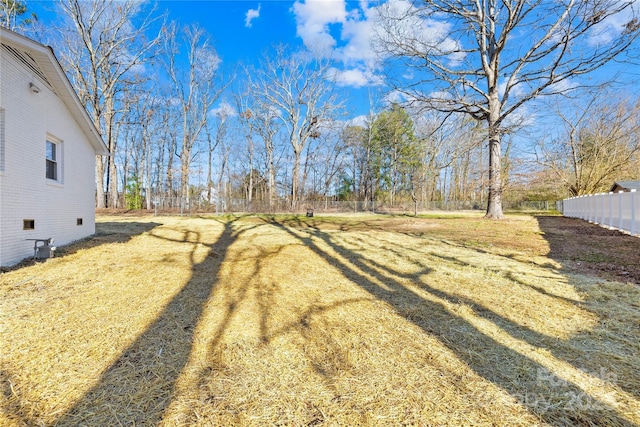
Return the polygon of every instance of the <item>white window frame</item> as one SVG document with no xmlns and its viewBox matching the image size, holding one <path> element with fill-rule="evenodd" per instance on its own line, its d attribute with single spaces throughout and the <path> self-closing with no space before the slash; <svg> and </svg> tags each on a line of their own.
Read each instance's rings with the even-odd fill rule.
<svg viewBox="0 0 640 427">
<path fill-rule="evenodd" d="M 48 182 L 52 182 L 60 184 L 64 183 L 64 146 L 63 141 L 51 135 L 47 135 L 45 146 L 45 176 Z M 50 162 L 55 166 L 54 173 L 54 177 L 49 177 L 49 166 Z M 49 158 L 49 143 L 54 147 L 53 158 Z"/>
</svg>

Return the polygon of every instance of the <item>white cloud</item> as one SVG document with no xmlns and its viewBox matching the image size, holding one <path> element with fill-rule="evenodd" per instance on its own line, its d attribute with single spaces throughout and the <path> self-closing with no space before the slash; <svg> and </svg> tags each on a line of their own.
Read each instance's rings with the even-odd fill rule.
<svg viewBox="0 0 640 427">
<path fill-rule="evenodd" d="M 347 63 L 355 61 L 363 61 L 373 66 L 377 63 L 377 56 L 373 49 L 372 42 L 374 34 L 374 21 L 377 14 L 377 9 L 368 7 L 366 3 L 362 1 L 361 6 L 361 11 L 355 11 L 349 14 L 347 19 L 343 25 L 341 36 L 346 45 L 339 50 L 337 57 Z"/>
<path fill-rule="evenodd" d="M 216 117 L 225 116 L 230 117 L 237 116 L 237 112 L 233 106 L 227 102 L 223 101 L 215 108 L 209 110 L 209 117 Z"/>
<path fill-rule="evenodd" d="M 428 107 L 429 100 L 436 99 L 436 100 L 447 101 L 453 97 L 449 92 L 441 91 L 434 91 L 424 95 L 417 93 L 402 92 L 397 89 L 386 94 L 383 101 L 388 105 L 396 103 L 405 105 L 407 109 L 417 111 L 423 110 Z"/>
<path fill-rule="evenodd" d="M 261 6 L 261 4 L 259 4 L 257 9 L 250 9 L 246 12 L 245 23 L 245 27 L 249 27 L 248 28 L 252 26 L 252 21 L 260 16 Z"/>
<path fill-rule="evenodd" d="M 374 75 L 378 65 L 377 57 L 371 46 L 371 41 L 373 33 L 372 20 L 376 13 L 374 8 L 369 8 L 367 0 L 362 0 L 355 7 L 353 3 L 348 3 L 344 0 L 297 0 L 291 9 L 295 16 L 297 27 L 297 33 L 307 48 L 317 55 L 331 58 L 337 61 L 341 61 L 345 69 L 341 70 L 335 69 L 331 70 L 332 75 L 340 86 L 352 86 L 357 88 L 368 85 L 379 85 L 382 79 Z"/>
<path fill-rule="evenodd" d="M 373 43 L 381 34 L 380 18 L 382 15 L 400 18 L 401 25 L 396 26 L 393 30 L 396 36 L 416 44 L 419 49 L 447 55 L 448 66 L 454 67 L 460 64 L 466 57 L 460 51 L 460 44 L 449 37 L 451 26 L 445 22 L 433 20 L 426 20 L 413 15 L 414 7 L 409 0 L 389 0 L 382 4 L 370 5 L 368 0 L 361 0 L 356 4 L 342 0 L 297 0 L 291 10 L 295 15 L 298 35 L 311 52 L 342 62 L 343 71 L 333 71 L 339 85 L 346 86 L 361 87 L 367 85 L 379 85 L 382 78 L 374 76 L 381 69 L 382 59 Z"/>
<path fill-rule="evenodd" d="M 513 112 L 508 116 L 507 116 L 502 125 L 507 128 L 516 128 L 529 127 L 535 125 L 537 121 L 536 112 L 529 110 L 525 104 L 517 110 Z"/>
<path fill-rule="evenodd" d="M 206 71 L 204 72 L 206 76 L 207 70 L 210 74 L 210 72 L 217 70 L 222 62 L 222 60 L 218 54 L 213 48 L 208 47 L 206 48 L 200 48 L 198 54 L 198 58 L 197 62 L 196 67 Z"/>
<path fill-rule="evenodd" d="M 344 0 L 307 0 L 304 2 L 296 1 L 292 8 L 296 18 L 297 28 L 297 33 L 302 39 L 306 47 L 311 50 L 316 51 L 329 50 L 335 47 L 336 41 L 330 33 L 329 24 L 341 24 L 345 22 L 346 18 L 346 5 Z"/>
<path fill-rule="evenodd" d="M 549 86 L 545 91 L 546 92 L 564 93 L 578 87 L 578 84 L 574 81 L 570 79 L 565 79 Z"/>
<path fill-rule="evenodd" d="M 510 89 L 509 96 L 512 98 L 517 98 L 526 93 L 524 83 L 522 82 L 516 77 Z M 505 78 L 501 79 L 498 85 L 498 91 L 501 98 L 503 97 L 510 79 L 510 76 L 505 76 Z"/>
<path fill-rule="evenodd" d="M 328 70 L 328 78 L 334 80 L 338 86 L 348 86 L 358 88 L 365 86 L 377 86 L 382 84 L 382 79 L 370 70 L 364 69 L 357 69 L 357 68 L 341 70 L 334 67 Z"/>
<path fill-rule="evenodd" d="M 434 91 L 429 94 L 428 97 L 430 99 L 445 101 L 448 101 L 454 99 L 454 97 L 452 93 L 445 91 Z"/>
<path fill-rule="evenodd" d="M 450 37 L 451 24 L 433 19 L 425 20 L 415 14 L 415 8 L 410 0 L 389 0 L 381 4 L 370 5 L 369 0 L 361 0 L 356 4 L 342 0 L 297 0 L 292 9 L 296 17 L 297 33 L 309 50 L 342 62 L 343 70 L 335 74 L 340 85 L 347 86 L 361 87 L 365 85 L 380 84 L 381 78 L 374 75 L 380 71 L 383 58 L 380 54 L 383 50 L 373 45 L 374 41 L 384 37 L 384 30 L 380 24 L 382 15 L 397 18 L 400 25 L 394 26 L 392 36 L 407 40 L 418 49 L 426 52 L 430 51 L 437 55 L 446 55 L 448 66 L 457 67 L 466 57 L 461 51 L 460 43 Z"/>
<path fill-rule="evenodd" d="M 631 0 L 622 11 L 608 16 L 592 26 L 586 34 L 586 38 L 580 40 L 580 44 L 583 44 L 590 48 L 597 47 L 603 47 L 609 44 L 620 36 L 624 31 L 626 25 L 640 14 L 640 0 Z M 558 30 L 550 39 L 548 44 L 561 42 L 564 33 Z M 587 5 L 592 4 L 587 2 L 578 2 L 575 7 L 581 10 L 580 5 L 584 4 Z M 590 17 L 586 16 L 586 21 L 590 21 Z M 587 13 L 584 9 L 581 13 Z M 621 4 L 616 2 L 617 7 Z"/>
<path fill-rule="evenodd" d="M 147 71 L 147 67 L 145 67 L 145 65 L 141 63 L 137 63 L 130 68 L 129 71 L 130 72 L 137 75 L 145 75 Z"/>
<path fill-rule="evenodd" d="M 342 0 L 296 0 L 291 10 L 295 16 L 297 27 L 297 34 L 308 49 L 314 53 L 342 62 L 342 70 L 331 70 L 338 84 L 344 86 L 362 87 L 368 85 L 380 85 L 382 80 L 376 73 L 380 71 L 382 59 L 371 42 L 377 39 L 381 30 L 379 23 L 381 14 L 401 18 L 402 24 L 394 29 L 395 35 L 411 41 L 421 49 L 447 55 L 448 65 L 454 67 L 460 64 L 466 58 L 460 51 L 460 44 L 449 37 L 451 26 L 445 22 L 433 20 L 426 21 L 418 17 L 411 18 L 415 8 L 409 0 L 391 0 L 371 7 L 368 0 L 361 0 L 356 4 Z"/>
<path fill-rule="evenodd" d="M 396 46 L 395 40 L 402 40 L 417 51 L 447 56 L 451 64 L 455 65 L 464 59 L 464 54 L 460 52 L 461 48 L 460 43 L 450 37 L 452 25 L 444 20 L 423 17 L 410 1 L 404 0 L 390 0 L 377 7 L 375 21 L 381 20 L 387 24 L 383 27 L 381 23 L 376 34 L 384 44 L 386 38 L 390 43 L 386 46 L 387 50 L 392 46 Z M 404 48 L 398 47 L 393 53 L 404 55 Z"/>
<path fill-rule="evenodd" d="M 377 9 L 368 7 L 368 1 L 361 1 L 358 8 L 347 10 L 347 3 L 343 0 L 307 0 L 303 3 L 299 0 L 294 5 L 292 9 L 296 17 L 298 35 L 309 49 L 316 50 L 320 47 L 333 58 L 351 64 L 363 61 L 367 62 L 374 61 L 376 57 L 371 45 L 371 41 L 373 37 L 373 23 L 377 15 Z M 330 30 L 332 24 L 341 30 L 332 34 Z"/>
<path fill-rule="evenodd" d="M 182 102 L 178 97 L 172 96 L 167 99 L 169 105 L 174 107 L 176 106 L 180 106 Z"/>
<path fill-rule="evenodd" d="M 622 11 L 608 17 L 601 22 L 594 26 L 590 32 L 587 40 L 587 44 L 592 47 L 606 46 L 619 37 L 624 30 L 626 24 L 636 17 L 640 8 L 640 1 L 635 1 Z"/>
<path fill-rule="evenodd" d="M 384 98 L 384 102 L 387 104 L 399 103 L 403 103 L 407 101 L 408 100 L 408 96 L 406 94 L 396 90 L 395 90 L 386 94 Z"/>
<path fill-rule="evenodd" d="M 352 126 L 359 126 L 364 128 L 368 126 L 370 118 L 366 115 L 360 115 L 356 117 L 349 120 L 348 124 Z"/>
</svg>

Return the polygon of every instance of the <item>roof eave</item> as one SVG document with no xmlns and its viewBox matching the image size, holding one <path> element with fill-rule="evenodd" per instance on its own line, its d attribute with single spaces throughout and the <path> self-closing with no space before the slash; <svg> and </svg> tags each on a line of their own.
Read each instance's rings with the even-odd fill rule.
<svg viewBox="0 0 640 427">
<path fill-rule="evenodd" d="M 0 40 L 9 44 L 17 45 L 43 57 L 52 64 L 56 74 L 47 76 L 55 90 L 59 92 L 59 97 L 67 106 L 90 143 L 94 149 L 96 155 L 100 155 L 107 156 L 111 154 L 100 133 L 86 111 L 56 56 L 52 48 L 35 41 L 5 28 L 0 28 Z"/>
</svg>

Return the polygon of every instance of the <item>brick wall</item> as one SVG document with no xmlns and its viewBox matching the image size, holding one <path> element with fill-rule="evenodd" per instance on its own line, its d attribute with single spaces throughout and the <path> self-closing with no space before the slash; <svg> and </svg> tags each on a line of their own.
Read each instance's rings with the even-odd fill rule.
<svg viewBox="0 0 640 427">
<path fill-rule="evenodd" d="M 4 109 L 4 126 L 5 148 L 4 170 L 0 171 L 0 265 L 5 266 L 13 264 L 33 254 L 33 243 L 24 239 L 53 237 L 56 245 L 63 245 L 95 233 L 95 152 L 65 105 L 48 86 L 8 55 L 3 55 L 0 67 L 0 109 Z M 46 141 L 49 136 L 62 144 L 62 156 L 58 156 L 63 170 L 58 182 L 46 179 Z M 35 219 L 35 230 L 23 230 L 23 219 Z M 40 93 L 32 93 L 29 84 L 34 82 L 40 89 Z M 83 225 L 77 226 L 77 218 L 82 218 Z"/>
</svg>

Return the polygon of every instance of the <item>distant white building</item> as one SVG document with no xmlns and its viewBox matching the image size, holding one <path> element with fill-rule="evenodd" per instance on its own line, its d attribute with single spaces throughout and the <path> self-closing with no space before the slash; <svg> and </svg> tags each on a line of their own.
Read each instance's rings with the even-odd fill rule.
<svg viewBox="0 0 640 427">
<path fill-rule="evenodd" d="M 6 29 L 0 29 L 0 266 L 12 265 L 33 254 L 33 239 L 54 238 L 56 245 L 62 245 L 95 234 L 95 155 L 109 155 L 108 150 L 87 112 L 79 100 L 51 48 Z"/>
</svg>

